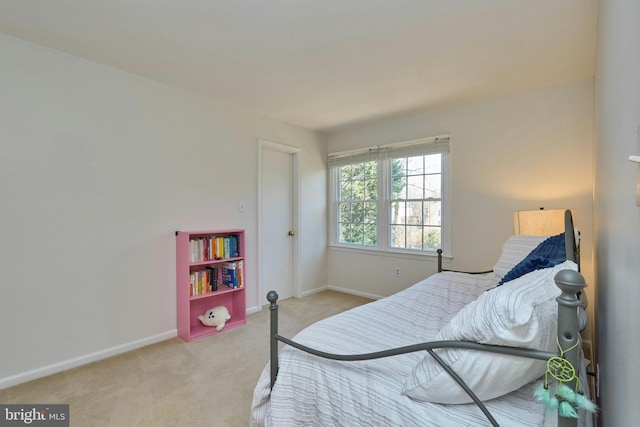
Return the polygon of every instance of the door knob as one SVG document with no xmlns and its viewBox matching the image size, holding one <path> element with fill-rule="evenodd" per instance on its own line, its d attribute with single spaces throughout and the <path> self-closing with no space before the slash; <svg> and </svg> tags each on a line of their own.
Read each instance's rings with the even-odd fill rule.
<svg viewBox="0 0 640 427">
<path fill-rule="evenodd" d="M 290 230 L 288 233 L 289 236 L 294 236 L 294 231 Z"/>
</svg>

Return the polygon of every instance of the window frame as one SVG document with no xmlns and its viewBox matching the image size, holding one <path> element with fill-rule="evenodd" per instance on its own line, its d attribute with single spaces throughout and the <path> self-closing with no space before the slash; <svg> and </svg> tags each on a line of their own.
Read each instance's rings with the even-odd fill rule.
<svg viewBox="0 0 640 427">
<path fill-rule="evenodd" d="M 329 183 L 329 246 L 343 250 L 366 253 L 379 252 L 397 254 L 401 256 L 437 257 L 436 249 L 416 249 L 391 247 L 391 226 L 390 222 L 392 167 L 393 158 L 440 153 L 441 157 L 441 248 L 445 257 L 451 257 L 451 241 L 450 237 L 451 223 L 450 219 L 451 205 L 450 183 L 451 179 L 451 159 L 450 140 L 448 135 L 441 135 L 435 137 L 425 138 L 346 152 L 330 153 L 328 165 Z M 344 243 L 339 242 L 338 230 L 339 204 L 339 166 L 357 163 L 368 160 L 377 160 L 378 173 L 377 228 L 377 245 L 372 246 Z M 436 143 L 446 142 L 446 150 L 442 151 L 432 149 Z M 341 159 L 334 163 L 331 159 Z M 422 147 L 424 152 L 417 153 Z"/>
</svg>

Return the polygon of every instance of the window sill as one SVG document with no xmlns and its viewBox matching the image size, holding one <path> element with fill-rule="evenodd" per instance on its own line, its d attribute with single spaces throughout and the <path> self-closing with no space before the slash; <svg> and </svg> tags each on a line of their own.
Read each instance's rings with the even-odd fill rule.
<svg viewBox="0 0 640 427">
<path fill-rule="evenodd" d="M 338 252 L 359 253 L 373 256 L 390 257 L 406 259 L 424 260 L 427 259 L 437 262 L 438 255 L 435 251 L 431 252 L 427 252 L 403 250 L 386 250 L 375 248 L 365 248 L 337 245 L 329 245 L 329 250 L 332 251 Z M 452 261 L 453 257 L 443 254 L 443 261 L 448 263 Z"/>
</svg>

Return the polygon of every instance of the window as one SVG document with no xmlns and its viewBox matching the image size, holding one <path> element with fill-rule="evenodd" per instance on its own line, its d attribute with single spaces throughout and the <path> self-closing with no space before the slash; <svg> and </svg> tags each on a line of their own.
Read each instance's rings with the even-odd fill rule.
<svg viewBox="0 0 640 427">
<path fill-rule="evenodd" d="M 442 211 L 441 207 L 442 199 L 442 154 L 421 155 L 399 158 L 391 160 L 392 169 L 391 196 L 389 201 L 390 211 L 390 231 L 391 237 L 390 244 L 391 248 L 401 248 L 423 250 L 434 250 L 441 247 Z"/>
<path fill-rule="evenodd" d="M 331 154 L 329 160 L 333 204 L 331 212 L 332 244 L 365 249 L 430 252 L 442 247 L 447 252 L 447 223 L 443 214 L 446 210 L 446 174 L 448 162 L 448 137 L 439 137 L 373 148 L 362 151 Z"/>
<path fill-rule="evenodd" d="M 369 246 L 377 246 L 377 229 L 378 174 L 378 161 L 366 161 L 338 167 L 339 182 L 338 215 L 339 242 Z"/>
</svg>

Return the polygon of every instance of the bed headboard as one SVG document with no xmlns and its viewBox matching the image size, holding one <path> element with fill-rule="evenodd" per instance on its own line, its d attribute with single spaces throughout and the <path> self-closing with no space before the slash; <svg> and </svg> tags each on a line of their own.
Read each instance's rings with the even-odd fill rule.
<svg viewBox="0 0 640 427">
<path fill-rule="evenodd" d="M 566 254 L 567 260 L 575 261 L 578 266 L 580 266 L 579 241 L 579 233 L 576 229 L 573 222 L 572 213 L 568 208 L 565 212 L 565 244 Z"/>
<path fill-rule="evenodd" d="M 547 210 L 541 207 L 540 210 L 536 210 L 514 211 L 514 234 L 519 235 L 547 236 L 556 235 L 565 232 L 565 237 L 566 259 L 576 262 L 579 266 L 579 232 L 577 231 L 573 222 L 572 213 L 570 209 L 557 209 Z"/>
<path fill-rule="evenodd" d="M 547 218 L 547 225 L 553 222 L 551 228 L 547 227 L 523 227 L 517 216 L 527 211 L 518 211 L 514 212 L 514 232 L 516 235 L 521 234 L 545 236 L 559 234 L 565 232 L 565 243 L 566 259 L 575 262 L 578 266 L 578 270 L 580 270 L 580 262 L 579 233 L 574 225 L 571 210 L 567 209 L 563 211 L 561 210 L 552 211 L 564 215 L 564 229 L 562 228 L 561 215 L 554 215 L 552 222 Z M 462 271 L 446 269 L 442 268 L 443 262 L 442 249 L 437 249 L 438 258 L 437 261 L 437 272 L 452 271 L 462 272 Z M 492 270 L 474 272 L 464 271 L 465 273 L 474 274 L 483 274 L 492 272 Z M 530 213 L 539 211 L 528 211 Z M 551 211 L 544 211 L 545 213 Z"/>
</svg>

